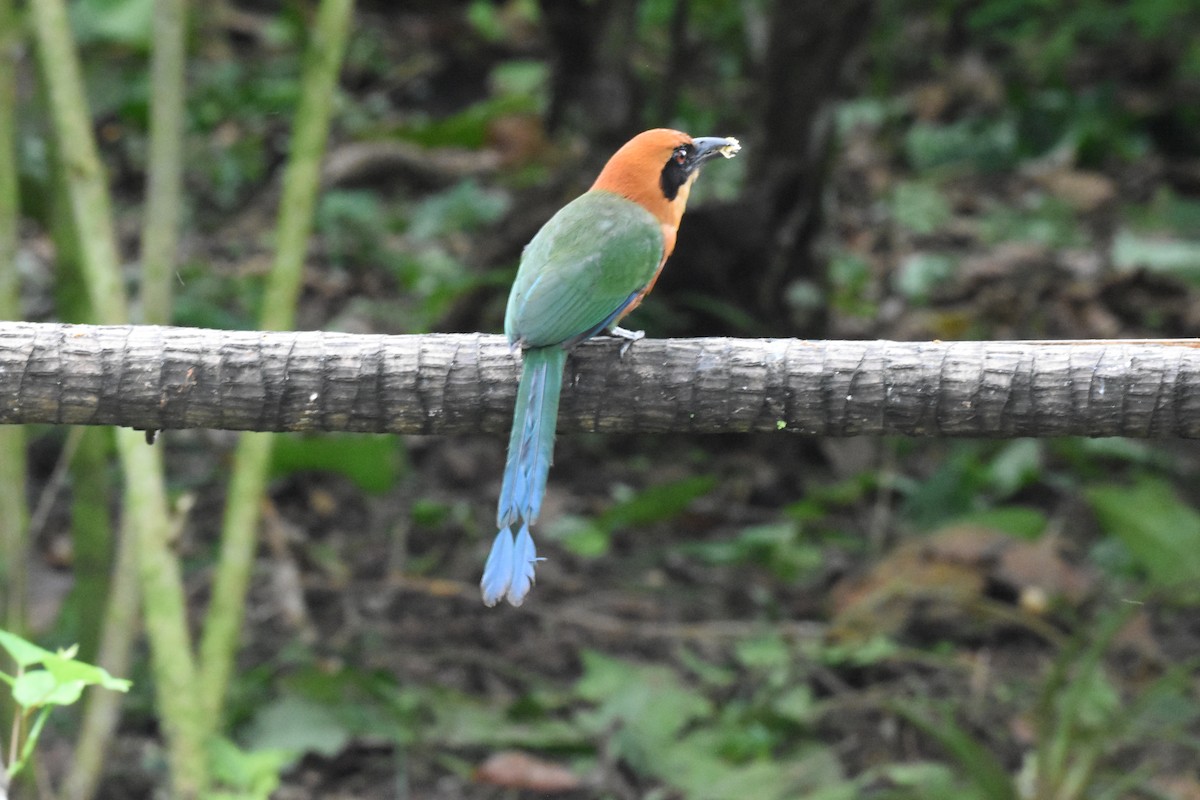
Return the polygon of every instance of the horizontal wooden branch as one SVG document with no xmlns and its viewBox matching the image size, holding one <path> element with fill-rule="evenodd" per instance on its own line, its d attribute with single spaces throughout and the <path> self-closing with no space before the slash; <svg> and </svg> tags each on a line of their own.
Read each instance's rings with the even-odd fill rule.
<svg viewBox="0 0 1200 800">
<path fill-rule="evenodd" d="M 703 339 L 640 340 L 622 358 L 614 341 L 599 338 L 580 345 L 568 360 L 560 420 L 560 431 L 711 432 L 786 431 L 834 436 L 878 434 L 996 437 L 1061 435 L 1200 438 L 1200 341 L 928 342 Z M 508 429 L 520 362 L 500 335 L 385 336 L 314 332 L 245 332 L 146 326 L 96 326 L 0 322 L 0 422 L 114 425 L 153 429 L 202 428 L 272 431 L 345 431 L 409 433 L 504 432 Z"/>
</svg>

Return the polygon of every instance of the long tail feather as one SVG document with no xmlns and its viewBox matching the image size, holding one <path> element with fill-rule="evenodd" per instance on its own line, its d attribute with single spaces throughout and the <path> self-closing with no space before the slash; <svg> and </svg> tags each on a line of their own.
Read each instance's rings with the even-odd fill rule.
<svg viewBox="0 0 1200 800">
<path fill-rule="evenodd" d="M 489 555 L 480 585 L 483 601 L 489 607 L 493 606 L 508 593 L 512 582 L 512 568 L 514 561 L 514 539 L 510 529 L 504 528 L 498 532 Z"/>
<path fill-rule="evenodd" d="M 489 607 L 505 596 L 512 605 L 520 605 L 534 582 L 534 567 L 538 559 L 529 528 L 539 514 L 551 462 L 566 352 L 562 347 L 533 348 L 525 352 L 524 361 L 497 515 L 497 524 L 500 529 L 487 561 L 481 586 L 484 601 Z M 518 522 L 521 526 L 515 540 L 511 531 Z"/>
</svg>

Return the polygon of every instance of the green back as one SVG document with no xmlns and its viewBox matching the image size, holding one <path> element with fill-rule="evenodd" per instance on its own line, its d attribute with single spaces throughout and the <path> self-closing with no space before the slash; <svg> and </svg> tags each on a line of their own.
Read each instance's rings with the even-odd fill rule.
<svg viewBox="0 0 1200 800">
<path fill-rule="evenodd" d="M 660 224 L 643 206 L 611 192 L 592 190 L 563 207 L 539 231 L 525 249 L 508 301 L 504 330 L 510 342 L 536 347 L 562 344 L 587 334 L 610 319 L 632 296 L 650 283 L 662 258 L 664 245 Z"/>
</svg>

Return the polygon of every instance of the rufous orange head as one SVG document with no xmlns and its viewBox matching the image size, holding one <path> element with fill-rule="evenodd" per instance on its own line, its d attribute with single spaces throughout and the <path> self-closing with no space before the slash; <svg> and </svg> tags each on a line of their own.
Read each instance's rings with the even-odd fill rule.
<svg viewBox="0 0 1200 800">
<path fill-rule="evenodd" d="M 704 163 L 718 154 L 730 158 L 740 150 L 740 144 L 733 137 L 692 137 L 680 131 L 661 128 L 640 133 L 625 144 L 610 158 L 591 188 L 613 192 L 645 206 L 665 227 L 677 228 L 685 208 L 690 189 Z"/>
</svg>

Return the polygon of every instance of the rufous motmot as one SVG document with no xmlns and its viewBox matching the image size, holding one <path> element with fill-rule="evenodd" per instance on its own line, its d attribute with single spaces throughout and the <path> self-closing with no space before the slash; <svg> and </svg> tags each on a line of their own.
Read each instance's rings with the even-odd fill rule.
<svg viewBox="0 0 1200 800">
<path fill-rule="evenodd" d="M 672 129 L 653 129 L 636 135 L 611 157 L 590 189 L 557 212 L 526 245 L 508 301 L 504 329 L 511 347 L 523 350 L 523 364 L 497 515 L 499 530 L 488 557 L 481 583 L 483 602 L 490 607 L 503 598 L 518 607 L 532 587 L 537 556 L 530 529 L 539 514 L 551 461 L 566 354 L 578 343 L 602 332 L 627 339 L 622 351 L 643 335 L 616 325 L 649 293 L 672 250 L 690 191 L 703 163 L 718 154 L 730 158 L 741 148 L 736 138 L 694 137 Z"/>
</svg>

